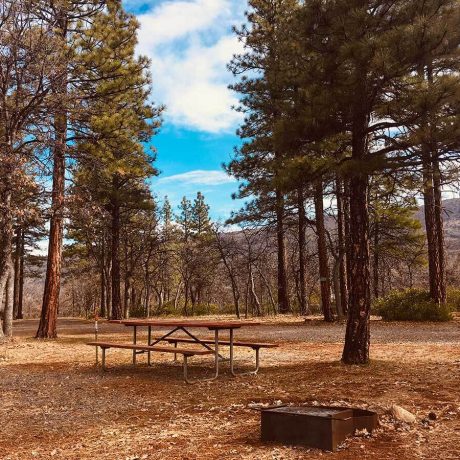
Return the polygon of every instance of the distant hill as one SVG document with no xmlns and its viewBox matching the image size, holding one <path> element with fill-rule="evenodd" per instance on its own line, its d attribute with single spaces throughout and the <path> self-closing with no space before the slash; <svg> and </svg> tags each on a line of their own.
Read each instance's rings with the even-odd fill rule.
<svg viewBox="0 0 460 460">
<path fill-rule="evenodd" d="M 460 198 L 454 198 L 452 199 L 447 199 L 443 201 L 443 209 L 444 207 L 443 215 L 446 245 L 448 249 L 455 250 L 460 250 Z M 424 210 L 423 205 L 416 214 L 417 218 L 422 222 L 423 226 L 425 222 L 424 215 Z"/>
</svg>

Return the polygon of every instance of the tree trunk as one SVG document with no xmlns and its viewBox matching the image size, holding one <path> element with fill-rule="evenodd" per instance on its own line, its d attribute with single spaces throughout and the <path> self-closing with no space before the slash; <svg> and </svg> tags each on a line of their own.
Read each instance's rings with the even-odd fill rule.
<svg viewBox="0 0 460 460">
<path fill-rule="evenodd" d="M 100 316 L 104 318 L 107 314 L 106 301 L 106 290 L 105 265 L 105 240 L 104 235 L 101 241 L 101 249 L 100 272 L 100 292 L 101 290 L 100 297 L 101 301 L 100 304 Z"/>
<path fill-rule="evenodd" d="M 121 293 L 120 256 L 119 254 L 120 250 L 120 208 L 117 200 L 112 201 L 111 214 L 112 221 L 111 230 L 111 263 L 112 267 L 111 272 L 112 300 L 111 319 L 123 319 L 123 312 L 121 302 Z M 117 179 L 114 177 L 114 189 L 117 190 Z"/>
<path fill-rule="evenodd" d="M 3 333 L 5 337 L 12 337 L 13 333 L 13 306 L 14 284 L 14 271 L 12 258 L 10 256 L 10 260 L 8 262 L 9 269 L 9 273 L 6 284 L 5 293 L 5 301 L 3 315 Z"/>
<path fill-rule="evenodd" d="M 335 299 L 336 312 L 339 319 L 343 318 L 344 314 L 342 310 L 342 304 L 340 280 L 340 259 L 336 259 L 334 263 L 333 270 L 333 274 L 332 276 L 333 280 L 333 284 Z"/>
<path fill-rule="evenodd" d="M 258 266 L 257 268 L 260 276 L 263 282 L 263 283 L 267 289 L 268 294 L 270 302 L 271 305 L 275 316 L 276 314 L 276 304 L 272 291 L 270 284 L 268 280 L 261 269 Z"/>
<path fill-rule="evenodd" d="M 342 315 L 346 315 L 348 311 L 348 286 L 347 263 L 347 255 L 346 240 L 347 236 L 346 229 L 345 208 L 345 204 L 342 180 L 337 177 L 336 184 L 337 214 L 338 238 L 338 246 L 339 264 L 338 268 L 339 272 L 340 298 L 340 310 Z"/>
<path fill-rule="evenodd" d="M 348 292 L 351 282 L 351 267 L 350 263 L 351 255 L 350 232 L 350 182 L 348 178 L 346 178 L 343 183 L 344 187 L 343 188 L 344 192 L 343 197 L 344 221 L 344 235 L 345 239 L 344 243 L 345 247 L 345 256 L 346 278 L 347 294 L 346 298 L 347 306 L 347 311 L 349 307 L 348 300 L 349 302 L 349 292 Z"/>
<path fill-rule="evenodd" d="M 369 359 L 370 333 L 370 294 L 369 245 L 369 230 L 368 197 L 369 181 L 367 172 L 361 172 L 357 170 L 350 180 L 350 278 L 351 282 L 349 288 L 349 310 L 344 348 L 342 358 L 343 362 L 347 364 L 366 364 Z M 367 138 L 368 116 L 366 110 L 361 107 L 361 102 L 358 95 L 355 108 L 354 106 L 354 117 L 352 130 L 352 157 L 357 163 L 356 169 L 362 167 L 367 151 Z M 365 94 L 365 88 L 362 88 L 363 94 Z"/>
<path fill-rule="evenodd" d="M 24 275 L 25 253 L 25 231 L 22 229 L 21 236 L 20 262 L 19 269 L 19 289 L 18 300 L 17 319 L 23 319 L 23 315 L 24 281 Z"/>
<path fill-rule="evenodd" d="M 422 125 L 425 132 L 425 137 L 422 148 L 424 194 L 425 222 L 426 228 L 428 252 L 430 291 L 430 295 L 433 301 L 440 305 L 445 303 L 446 299 L 445 262 L 444 237 L 442 211 L 441 173 L 437 156 L 436 148 L 433 141 L 428 112 L 425 116 Z M 420 66 L 419 73 L 428 83 L 430 87 L 433 83 L 432 64 L 429 62 Z"/>
<path fill-rule="evenodd" d="M 54 91 L 57 98 L 61 98 L 59 108 L 56 112 L 54 119 L 55 138 L 53 148 L 53 173 L 52 196 L 50 226 L 48 250 L 47 266 L 41 316 L 36 338 L 57 338 L 57 332 L 56 328 L 59 303 L 62 255 L 64 212 L 65 175 L 65 159 L 67 144 L 67 112 L 66 108 L 67 86 L 67 79 L 64 75 Z M 56 22 L 58 33 L 65 43 L 67 34 L 67 17 L 62 8 L 57 15 Z"/>
<path fill-rule="evenodd" d="M 324 217 L 323 194 L 323 184 L 320 180 L 316 186 L 315 195 L 315 211 L 317 235 L 318 251 L 321 298 L 321 303 L 324 320 L 331 323 L 334 320 L 332 312 L 330 295 L 331 293 L 329 268 L 327 250 L 325 228 Z"/>
<path fill-rule="evenodd" d="M 252 301 L 253 308 L 255 308 L 256 316 L 261 316 L 261 307 L 260 302 L 255 289 L 254 276 L 253 277 L 252 265 L 249 270 L 250 276 L 250 290 Z"/>
<path fill-rule="evenodd" d="M 21 258 L 22 230 L 19 226 L 16 230 L 15 241 L 15 246 L 14 269 L 14 284 L 13 307 L 13 318 L 18 319 L 19 304 L 20 282 L 20 270 Z"/>
<path fill-rule="evenodd" d="M 438 160 L 436 158 L 433 162 L 433 176 L 434 198 L 434 212 L 436 228 L 438 249 L 439 281 L 438 291 L 439 293 L 439 303 L 445 304 L 447 300 L 446 275 L 445 250 L 444 228 L 443 223 L 443 215 L 442 196 L 441 173 Z"/>
<path fill-rule="evenodd" d="M 128 243 L 126 237 L 124 240 L 124 285 L 123 308 L 123 317 L 127 319 L 130 307 L 130 298 L 131 280 L 129 263 L 128 256 L 129 256 L 128 249 Z"/>
<path fill-rule="evenodd" d="M 112 274 L 111 259 L 112 261 L 111 254 L 107 257 L 105 269 L 106 293 L 106 304 L 107 308 L 106 315 L 107 318 L 111 318 L 112 314 L 112 277 L 111 272 Z"/>
<path fill-rule="evenodd" d="M 435 196 L 433 172 L 432 163 L 429 157 L 431 156 L 429 152 L 425 152 L 423 167 L 423 174 L 424 188 L 423 192 L 425 224 L 427 240 L 429 276 L 430 296 L 438 304 L 442 304 L 442 275 L 440 263 L 439 244 L 440 238 L 438 234 L 438 228 L 436 220 L 436 213 Z"/>
<path fill-rule="evenodd" d="M 307 315 L 309 310 L 308 306 L 306 286 L 306 236 L 307 222 L 305 208 L 305 202 L 303 190 L 304 189 L 300 188 L 297 191 L 298 222 L 298 235 L 299 257 L 299 281 L 298 279 L 299 287 L 300 313 L 303 315 Z"/>
<path fill-rule="evenodd" d="M 5 184 L 5 191 L 3 194 L 3 203 L 4 211 L 1 220 L 3 228 L 0 229 L 1 235 L 0 247 L 1 251 L 0 258 L 0 314 L 2 310 L 3 295 L 5 298 L 5 303 L 3 309 L 3 313 L 2 317 L 3 323 L 0 327 L 1 332 L 0 336 L 12 337 L 13 323 L 13 282 L 14 270 L 12 257 L 13 245 L 13 231 L 12 198 L 11 190 L 9 184 Z"/>
<path fill-rule="evenodd" d="M 276 212 L 277 240 L 278 262 L 278 307 L 279 313 L 287 313 L 290 311 L 289 300 L 287 276 L 286 261 L 285 233 L 284 222 L 284 197 L 278 189 L 276 192 Z"/>
</svg>

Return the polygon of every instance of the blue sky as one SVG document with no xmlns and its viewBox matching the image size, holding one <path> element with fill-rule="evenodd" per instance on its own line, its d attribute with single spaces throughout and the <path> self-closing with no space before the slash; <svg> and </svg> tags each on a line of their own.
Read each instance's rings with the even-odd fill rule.
<svg viewBox="0 0 460 460">
<path fill-rule="evenodd" d="M 160 176 L 152 180 L 152 190 L 160 198 L 167 194 L 175 209 L 184 195 L 191 199 L 200 191 L 204 193 L 214 219 L 227 219 L 232 211 L 241 207 L 243 203 L 231 200 L 231 194 L 237 190 L 238 184 L 222 170 L 222 162 L 228 162 L 239 140 L 235 133 L 241 118 L 230 106 L 237 104 L 237 96 L 226 88 L 234 79 L 225 67 L 233 55 L 241 51 L 241 46 L 230 27 L 244 23 L 244 11 L 247 6 L 246 0 L 123 0 L 125 8 L 137 16 L 141 24 L 138 51 L 152 59 L 153 95 L 155 102 L 165 104 L 164 124 L 159 135 L 153 141 L 158 157 L 156 165 L 161 172 Z"/>
</svg>

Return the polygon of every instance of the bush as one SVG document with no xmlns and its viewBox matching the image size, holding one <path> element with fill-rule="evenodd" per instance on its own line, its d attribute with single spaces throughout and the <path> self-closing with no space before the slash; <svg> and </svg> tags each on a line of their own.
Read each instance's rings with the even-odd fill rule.
<svg viewBox="0 0 460 460">
<path fill-rule="evenodd" d="M 451 309 L 451 311 L 455 311 L 460 312 L 460 289 L 456 288 L 448 288 L 447 293 L 447 302 Z"/>
<path fill-rule="evenodd" d="M 447 305 L 440 307 L 430 299 L 429 293 L 423 290 L 415 289 L 411 289 L 403 291 L 395 291 L 383 298 L 375 301 L 373 307 L 374 313 L 382 317 L 386 321 L 434 321 L 439 322 L 444 321 L 448 321 L 452 319 L 451 308 Z"/>
</svg>

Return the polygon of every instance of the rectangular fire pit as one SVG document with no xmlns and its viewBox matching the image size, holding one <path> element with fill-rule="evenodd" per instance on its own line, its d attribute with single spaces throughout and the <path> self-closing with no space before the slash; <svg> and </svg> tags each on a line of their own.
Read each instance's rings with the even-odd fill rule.
<svg viewBox="0 0 460 460">
<path fill-rule="evenodd" d="M 340 444 L 356 429 L 366 429 L 371 432 L 378 424 L 377 414 L 369 411 L 358 409 L 335 407 L 306 406 L 294 407 L 282 407 L 263 409 L 261 413 L 261 433 L 262 441 L 274 441 L 289 444 L 298 444 L 329 451 L 335 451 Z"/>
</svg>

